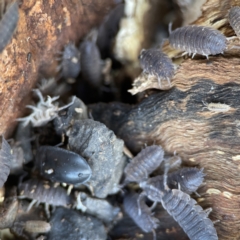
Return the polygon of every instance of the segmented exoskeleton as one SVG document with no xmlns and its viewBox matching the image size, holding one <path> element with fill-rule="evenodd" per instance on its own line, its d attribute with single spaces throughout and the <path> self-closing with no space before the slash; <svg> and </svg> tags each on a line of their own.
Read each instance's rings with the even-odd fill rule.
<svg viewBox="0 0 240 240">
<path fill-rule="evenodd" d="M 161 203 L 164 208 L 178 223 L 191 240 L 217 240 L 218 238 L 217 233 L 212 221 L 208 217 L 208 213 L 203 210 L 197 203 L 196 201 L 192 199 L 189 195 L 177 189 L 174 189 L 169 191 L 163 195 Z"/>
<path fill-rule="evenodd" d="M 189 54 L 193 54 L 192 58 L 196 54 L 200 54 L 205 56 L 208 58 L 209 55 L 214 55 L 222 53 L 226 50 L 227 46 L 227 39 L 222 33 L 217 30 L 208 27 L 202 26 L 190 25 L 192 26 L 186 26 L 178 28 L 171 32 L 169 38 L 170 45 L 174 48 L 184 51 Z"/>
<path fill-rule="evenodd" d="M 167 80 L 170 86 L 171 86 L 170 79 L 173 77 L 174 73 L 174 67 L 172 62 L 170 58 L 160 50 L 156 49 L 149 49 L 147 50 L 143 49 L 140 54 L 139 58 L 140 60 L 140 64 L 143 70 L 143 72 L 154 76 L 158 78 L 158 82 L 161 89 L 161 80 Z"/>
<path fill-rule="evenodd" d="M 123 185 L 124 185 L 130 182 L 140 182 L 148 178 L 149 173 L 150 174 L 159 167 L 163 160 L 164 152 L 164 151 L 161 146 L 153 145 L 147 147 L 141 151 L 138 155 L 133 158 L 129 164 L 125 167 L 124 171 L 125 175 L 125 179 Z"/>
<path fill-rule="evenodd" d="M 141 214 L 139 217 L 138 210 L 138 201 L 137 203 L 138 198 L 138 194 L 134 194 L 133 193 L 126 195 L 124 198 L 123 206 L 125 211 L 134 221 L 143 231 L 147 233 L 152 231 L 154 236 L 154 239 L 156 239 L 156 235 L 154 229 L 156 229 L 158 226 L 159 220 L 153 217 L 152 216 L 151 209 L 147 206 L 143 200 L 140 201 Z"/>
</svg>

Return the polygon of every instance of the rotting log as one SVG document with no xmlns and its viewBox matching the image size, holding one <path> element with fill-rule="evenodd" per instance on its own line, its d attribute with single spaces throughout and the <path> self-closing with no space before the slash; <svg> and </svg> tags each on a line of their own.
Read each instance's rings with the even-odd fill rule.
<svg viewBox="0 0 240 240">
<path fill-rule="evenodd" d="M 215 225 L 220 239 L 240 239 L 240 163 L 240 97 L 240 49 L 229 49 L 223 55 L 211 56 L 209 61 L 203 58 L 181 59 L 182 62 L 176 71 L 176 76 L 172 79 L 173 88 L 153 94 L 147 97 L 138 104 L 134 106 L 118 103 L 105 104 L 101 103 L 89 106 L 91 112 L 94 119 L 103 122 L 119 136 L 123 139 L 130 150 L 136 153 L 146 144 L 150 145 L 154 143 L 162 145 L 165 150 L 172 153 L 176 151 L 182 158 L 185 165 L 203 167 L 206 174 L 204 186 L 199 189 L 201 197 L 196 199 L 203 208 L 212 207 L 213 211 L 210 215 L 212 220 L 220 220 Z M 227 36 L 233 36 L 234 34 L 227 20 L 227 15 L 231 6 L 240 5 L 240 1 L 218 0 L 209 0 L 202 6 L 203 14 L 194 24 L 209 26 L 219 29 Z M 209 103 L 219 103 L 229 105 L 230 109 L 225 112 L 215 112 L 206 108 L 202 101 Z M 171 57 L 179 56 L 179 52 L 172 50 L 166 42 L 163 50 Z M 239 45 L 239 40 L 235 40 L 231 45 Z M 159 217 L 160 222 L 167 221 Z M 171 225 L 167 228 L 171 230 Z"/>
<path fill-rule="evenodd" d="M 17 29 L 11 41 L 0 55 L 0 131 L 0 135 L 5 134 L 5 137 L 11 133 L 16 125 L 15 119 L 22 116 L 25 110 L 25 106 L 29 99 L 29 94 L 31 90 L 35 85 L 39 77 L 56 76 L 57 59 L 60 51 L 62 51 L 64 45 L 70 41 L 77 44 L 91 28 L 98 25 L 113 5 L 113 0 L 91 0 L 85 1 L 71 0 L 47 1 L 39 0 L 37 1 L 23 1 L 19 7 L 19 14 L 20 16 Z"/>
</svg>

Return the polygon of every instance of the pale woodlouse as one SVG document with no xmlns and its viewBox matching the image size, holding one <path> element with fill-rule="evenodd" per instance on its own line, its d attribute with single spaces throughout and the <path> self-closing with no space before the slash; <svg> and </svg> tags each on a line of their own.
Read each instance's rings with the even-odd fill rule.
<svg viewBox="0 0 240 240">
<path fill-rule="evenodd" d="M 189 54 L 193 54 L 192 58 L 197 54 L 203 55 L 208 59 L 208 55 L 214 55 L 222 53 L 226 50 L 227 46 L 227 38 L 219 31 L 215 29 L 209 27 L 192 25 L 190 26 L 186 26 L 178 28 L 171 32 L 169 38 L 170 45 L 174 48 L 184 51 Z"/>
<path fill-rule="evenodd" d="M 203 109 L 206 108 L 210 111 L 217 112 L 226 112 L 230 110 L 232 108 L 229 105 L 220 103 L 207 103 L 203 101 L 202 101 L 205 106 L 204 108 L 203 106 Z"/>
</svg>

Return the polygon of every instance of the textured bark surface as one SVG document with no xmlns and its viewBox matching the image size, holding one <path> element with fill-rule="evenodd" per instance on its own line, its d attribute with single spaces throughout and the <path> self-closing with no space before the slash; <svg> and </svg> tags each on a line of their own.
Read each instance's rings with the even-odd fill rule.
<svg viewBox="0 0 240 240">
<path fill-rule="evenodd" d="M 213 211 L 210 215 L 211 220 L 221 220 L 215 224 L 220 239 L 240 239 L 240 212 L 239 208 L 240 202 L 240 163 L 240 119 L 240 68 L 239 49 L 229 49 L 223 55 L 211 56 L 209 61 L 200 57 L 192 58 L 180 58 L 181 63 L 172 82 L 173 86 L 170 90 L 158 92 L 147 97 L 136 106 L 115 103 L 107 104 L 97 104 L 90 107 L 94 119 L 104 122 L 109 128 L 114 130 L 117 135 L 124 140 L 127 146 L 131 151 L 136 153 L 146 144 L 150 145 L 154 143 L 162 145 L 166 151 L 172 152 L 176 151 L 182 158 L 186 165 L 203 167 L 206 174 L 204 186 L 199 189 L 201 197 L 196 199 L 203 208 L 212 207 Z M 227 36 L 233 36 L 234 34 L 227 20 L 227 15 L 231 6 L 240 5 L 240 1 L 218 0 L 209 0 L 202 6 L 203 14 L 194 24 L 210 26 L 220 30 Z M 227 104 L 231 108 L 226 112 L 218 112 L 207 109 L 202 101 L 209 103 L 216 103 Z M 171 57 L 179 56 L 179 52 L 171 49 L 166 42 L 163 50 Z M 239 45 L 239 40 L 236 40 L 229 45 Z M 166 221 L 166 218 L 159 216 L 160 223 Z M 170 220 L 167 229 L 171 229 L 172 225 Z M 179 233 L 178 238 L 183 235 Z M 177 239 L 171 237 L 167 239 Z"/>
<path fill-rule="evenodd" d="M 6 136 L 11 133 L 16 125 L 15 118 L 23 116 L 26 104 L 29 100 L 29 94 L 31 90 L 35 85 L 40 76 L 52 76 L 56 75 L 57 60 L 60 51 L 62 51 L 64 45 L 70 41 L 76 43 L 93 27 L 99 25 L 103 18 L 113 5 L 113 0 L 99 0 L 95 1 L 89 0 L 80 1 L 74 0 L 47 1 L 39 0 L 37 1 L 23 1 L 19 8 L 19 14 L 20 16 L 17 29 L 11 41 L 0 55 L 0 133 Z M 31 59 L 26 60 L 30 53 Z"/>
</svg>

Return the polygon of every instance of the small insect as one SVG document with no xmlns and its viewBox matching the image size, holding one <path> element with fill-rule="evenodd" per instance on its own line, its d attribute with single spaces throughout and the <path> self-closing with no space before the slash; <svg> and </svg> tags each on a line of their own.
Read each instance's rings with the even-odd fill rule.
<svg viewBox="0 0 240 240">
<path fill-rule="evenodd" d="M 102 82 L 102 63 L 100 53 L 95 41 L 86 39 L 81 45 L 80 48 L 81 56 L 81 60 L 82 74 L 84 79 L 92 86 L 96 88 L 100 86 Z"/>
<path fill-rule="evenodd" d="M 51 227 L 51 226 L 48 222 L 39 220 L 29 220 L 24 223 L 24 230 L 31 233 L 46 233 L 50 231 Z"/>
<path fill-rule="evenodd" d="M 125 167 L 124 171 L 125 175 L 125 179 L 123 185 L 123 186 L 130 182 L 140 182 L 148 178 L 149 173 L 150 174 L 159 167 L 163 160 L 164 152 L 164 151 L 161 146 L 153 145 L 147 147 L 141 151 L 138 155 L 133 158 L 129 164 Z"/>
<path fill-rule="evenodd" d="M 16 29 L 19 18 L 18 6 L 18 2 L 17 1 L 13 3 L 12 3 L 3 16 L 0 23 L 0 53 L 1 53 L 8 43 L 12 37 L 15 30 Z"/>
<path fill-rule="evenodd" d="M 170 44 L 173 48 L 182 50 L 189 54 L 193 54 L 192 59 L 196 54 L 200 54 L 206 56 L 207 60 L 209 55 L 214 55 L 222 53 L 226 50 L 227 46 L 227 40 L 225 36 L 219 31 L 212 28 L 201 26 L 192 25 L 188 26 L 181 27 L 176 29 L 170 33 L 169 40 Z"/>
<path fill-rule="evenodd" d="M 81 70 L 80 57 L 80 52 L 78 48 L 73 44 L 72 43 L 68 43 L 64 48 L 61 59 L 62 61 L 59 67 L 58 66 L 58 70 L 61 70 L 61 76 L 63 76 L 65 78 L 76 78 L 79 74 Z"/>
<path fill-rule="evenodd" d="M 167 192 L 163 197 L 161 203 L 164 208 L 175 220 L 182 228 L 191 240 L 204 240 L 202 239 L 211 240 L 218 240 L 217 233 L 212 221 L 208 217 L 208 213 L 202 209 L 199 205 L 196 205 L 196 201 L 192 199 L 189 195 L 177 189 L 174 189 Z"/>
<path fill-rule="evenodd" d="M 29 205 L 27 211 L 29 211 L 35 203 L 43 203 L 46 205 L 46 209 L 48 209 L 48 205 L 59 206 L 66 206 L 73 203 L 71 196 L 67 195 L 67 193 L 65 189 L 59 186 L 57 186 L 52 183 L 48 181 L 44 181 L 36 179 L 30 179 L 19 184 L 18 188 L 20 193 L 19 198 L 27 198 L 32 199 L 32 201 Z M 45 212 L 47 213 L 48 217 L 50 216 L 49 211 Z"/>
<path fill-rule="evenodd" d="M 23 125 L 25 126 L 29 124 L 31 122 L 34 127 L 37 127 L 45 125 L 48 122 L 52 120 L 56 117 L 58 112 L 69 107 L 70 106 L 74 103 L 75 97 L 73 97 L 72 101 L 68 104 L 64 106 L 59 108 L 57 103 L 53 104 L 53 102 L 57 100 L 60 96 L 56 96 L 52 98 L 49 95 L 46 101 L 44 101 L 44 99 L 41 93 L 38 89 L 34 89 L 35 93 L 36 93 L 40 100 L 37 105 L 37 106 L 28 105 L 25 107 L 32 109 L 33 111 L 29 116 L 22 118 L 18 118 L 17 121 L 23 121 Z"/>
<path fill-rule="evenodd" d="M 154 229 L 158 228 L 159 220 L 153 217 L 150 209 L 145 203 L 142 199 L 140 202 L 141 214 L 139 217 L 138 210 L 138 201 L 137 203 L 138 198 L 138 194 L 131 194 L 133 193 L 126 195 L 124 198 L 123 206 L 125 211 L 133 220 L 145 233 L 152 232 L 155 240 L 156 238 L 156 234 Z"/>
<path fill-rule="evenodd" d="M 0 152 L 0 167 L 1 171 L 0 178 L 0 188 L 2 188 L 7 179 L 10 172 L 11 164 L 12 166 L 13 158 L 12 151 L 10 146 L 3 136 L 2 137 L 2 144 Z"/>
<path fill-rule="evenodd" d="M 158 78 L 158 82 L 161 89 L 161 80 L 167 80 L 169 84 L 170 87 L 171 85 L 170 80 L 173 76 L 174 74 L 174 67 L 172 62 L 168 57 L 168 56 L 161 51 L 157 49 L 147 49 L 149 50 L 142 49 L 139 57 L 140 61 L 140 64 L 143 70 L 143 72 L 154 76 Z"/>
<path fill-rule="evenodd" d="M 235 6 L 230 9 L 228 17 L 229 21 L 230 24 L 233 29 L 238 37 L 240 37 L 240 23 L 239 25 L 240 19 L 240 8 L 239 6 Z"/>
<path fill-rule="evenodd" d="M 205 106 L 204 108 L 203 106 L 203 109 L 206 108 L 211 111 L 216 112 L 225 112 L 229 111 L 231 107 L 230 106 L 226 104 L 216 103 L 207 103 L 203 101 L 202 101 Z"/>
<path fill-rule="evenodd" d="M 71 151 L 66 150 L 58 147 L 48 146 L 41 146 L 38 150 L 36 156 L 36 165 L 40 172 L 41 176 L 45 177 L 53 182 L 58 182 L 70 184 L 83 184 L 90 179 L 92 175 L 92 171 L 89 165 L 84 158 L 77 154 Z"/>
</svg>

